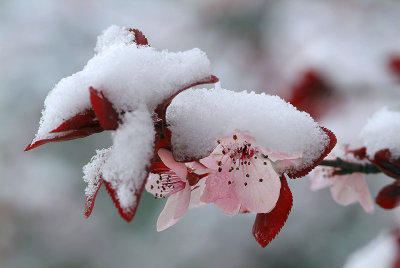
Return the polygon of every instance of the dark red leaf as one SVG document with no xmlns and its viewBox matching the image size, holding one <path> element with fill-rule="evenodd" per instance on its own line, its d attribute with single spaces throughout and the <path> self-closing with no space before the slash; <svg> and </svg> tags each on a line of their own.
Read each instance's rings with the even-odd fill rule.
<svg viewBox="0 0 400 268">
<path fill-rule="evenodd" d="M 165 99 L 163 103 L 157 106 L 156 110 L 155 111 L 160 119 L 161 119 L 165 122 L 166 122 L 165 118 L 165 114 L 168 107 L 172 100 L 180 93 L 185 90 L 195 86 L 204 84 L 215 83 L 219 81 L 219 80 L 216 76 L 212 75 L 209 77 L 204 79 L 186 86 L 179 90 L 173 95 L 167 99 Z"/>
<path fill-rule="evenodd" d="M 301 170 L 292 172 L 293 171 L 288 171 L 287 173 L 289 177 L 293 179 L 305 176 L 306 175 L 318 165 L 331 151 L 335 146 L 337 142 L 337 139 L 333 132 L 328 129 L 324 127 L 320 128 L 327 134 L 329 138 L 329 142 L 327 146 L 324 151 L 318 159 L 314 161 L 312 165 L 306 167 Z"/>
<path fill-rule="evenodd" d="M 389 61 L 389 67 L 391 72 L 396 75 L 400 78 L 400 56 L 398 55 L 394 56 L 392 56 Z"/>
<path fill-rule="evenodd" d="M 362 160 L 366 158 L 367 156 L 367 154 L 366 147 L 360 147 L 362 148 L 352 150 L 348 150 L 346 147 L 346 154 L 353 154 L 356 159 Z"/>
<path fill-rule="evenodd" d="M 134 42 L 138 45 L 139 45 L 143 46 L 148 45 L 148 41 L 144 34 L 139 30 L 135 29 L 131 29 L 133 28 L 129 29 L 130 32 L 134 32 L 135 38 Z"/>
<path fill-rule="evenodd" d="M 374 164 L 385 174 L 396 179 L 400 179 L 400 158 L 393 158 L 391 153 L 389 149 L 384 149 L 375 153 L 374 159 L 370 161 Z"/>
<path fill-rule="evenodd" d="M 378 194 L 375 200 L 378 205 L 385 209 L 392 209 L 396 207 L 400 204 L 400 182 L 397 181 L 393 183 L 382 188 L 380 192 Z"/>
<path fill-rule="evenodd" d="M 86 198 L 85 207 L 85 211 L 84 213 L 86 218 L 87 218 L 91 215 L 94 205 L 98 192 L 103 182 L 103 180 L 100 180 L 98 184 L 94 187 L 96 187 L 95 193 L 91 196 L 89 196 Z"/>
<path fill-rule="evenodd" d="M 67 120 L 58 127 L 50 132 L 51 133 L 56 133 L 74 130 L 87 129 L 96 128 L 100 127 L 100 124 L 96 117 L 95 113 L 92 109 L 88 109 L 88 110 L 78 114 Z"/>
<path fill-rule="evenodd" d="M 139 190 L 134 193 L 132 193 L 136 196 L 136 200 L 137 200 L 135 205 L 129 208 L 123 209 L 120 205 L 119 201 L 116 194 L 116 190 L 112 188 L 111 183 L 104 181 L 104 185 L 105 185 L 107 190 L 110 195 L 110 196 L 118 210 L 121 217 L 128 222 L 130 222 L 134 217 L 136 213 L 137 208 L 139 204 L 140 198 L 144 188 L 146 181 L 146 179 Z"/>
<path fill-rule="evenodd" d="M 292 194 L 288 186 L 287 181 L 285 175 L 283 175 L 281 181 L 282 185 L 281 186 L 280 194 L 279 198 L 275 207 L 271 212 L 267 213 L 258 213 L 255 220 L 252 231 L 253 235 L 257 241 L 262 247 L 266 247 L 277 235 L 280 231 L 284 225 L 287 219 L 292 207 L 293 203 L 293 199 Z"/>
<path fill-rule="evenodd" d="M 99 127 L 96 128 L 84 129 L 83 129 L 65 132 L 60 133 L 52 138 L 47 139 L 39 140 L 27 146 L 26 150 L 24 151 L 28 151 L 37 147 L 44 144 L 51 142 L 65 141 L 74 139 L 78 138 L 82 138 L 91 135 L 95 133 L 103 132 L 103 128 Z"/>
<path fill-rule="evenodd" d="M 118 120 L 119 116 L 115 109 L 113 108 L 112 104 L 104 95 L 102 91 L 98 91 L 92 87 L 89 88 L 90 94 L 90 99 L 92 107 L 97 118 L 104 130 L 113 130 L 117 129 L 118 125 Z"/>
<path fill-rule="evenodd" d="M 307 70 L 303 75 L 301 81 L 292 88 L 292 95 L 289 101 L 292 105 L 296 106 L 299 110 L 308 112 L 313 118 L 319 118 L 325 114 L 328 111 L 330 106 L 336 102 L 337 96 L 335 96 L 334 91 L 315 70 Z"/>
</svg>

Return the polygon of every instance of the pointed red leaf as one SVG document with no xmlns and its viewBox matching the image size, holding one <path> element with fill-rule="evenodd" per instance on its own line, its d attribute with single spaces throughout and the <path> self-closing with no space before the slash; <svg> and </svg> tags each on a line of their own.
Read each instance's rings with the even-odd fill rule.
<svg viewBox="0 0 400 268">
<path fill-rule="evenodd" d="M 385 209 L 392 209 L 400 205 L 400 182 L 397 181 L 393 183 L 382 188 L 380 192 L 378 194 L 375 200 L 378 205 Z"/>
<path fill-rule="evenodd" d="M 320 128 L 327 134 L 329 138 L 329 142 L 324 151 L 320 156 L 320 157 L 313 162 L 312 165 L 306 167 L 300 170 L 296 171 L 288 171 L 287 173 L 289 177 L 293 179 L 305 176 L 306 175 L 318 165 L 331 151 L 335 146 L 337 142 L 337 139 L 333 132 L 328 129 L 324 127 Z"/>
<path fill-rule="evenodd" d="M 125 208 L 125 209 L 121 207 L 119 201 L 117 197 L 116 190 L 112 188 L 111 183 L 104 181 L 104 185 L 105 185 L 108 192 L 115 205 L 118 210 L 121 217 L 128 222 L 130 222 L 134 217 L 136 213 L 137 208 L 139 204 L 140 198 L 144 188 L 146 182 L 145 180 L 141 187 L 137 192 L 133 193 L 136 197 L 137 201 L 135 205 L 129 208 Z"/>
<path fill-rule="evenodd" d="M 293 203 L 293 199 L 292 194 L 288 186 L 287 181 L 285 175 L 283 175 L 281 181 L 281 187 L 280 194 L 279 198 L 275 207 L 271 212 L 267 213 L 258 213 L 255 220 L 252 231 L 253 235 L 257 241 L 262 247 L 266 247 L 277 235 L 280 231 L 284 225 L 287 219 L 292 207 Z"/>
<path fill-rule="evenodd" d="M 104 129 L 100 127 L 95 127 L 97 128 L 83 129 L 65 132 L 57 133 L 59 135 L 54 135 L 54 137 L 52 138 L 45 139 L 36 141 L 32 143 L 26 147 L 25 151 L 28 151 L 37 147 L 44 144 L 52 142 L 65 141 L 74 139 L 78 138 L 82 138 L 93 134 L 96 133 L 102 132 Z"/>
<path fill-rule="evenodd" d="M 204 84 L 215 83 L 219 81 L 219 80 L 216 76 L 212 75 L 211 76 L 202 80 L 196 82 L 184 87 L 176 92 L 176 93 L 167 99 L 163 100 L 165 101 L 156 107 L 155 111 L 159 118 L 166 122 L 165 114 L 168 107 L 171 102 L 179 93 L 183 92 L 183 91 L 195 86 Z"/>
<path fill-rule="evenodd" d="M 392 177 L 396 179 L 400 179 L 400 158 L 393 158 L 391 153 L 389 149 L 384 149 L 375 153 L 374 159 L 370 161 L 377 166 L 382 172 L 388 176 Z"/>
<path fill-rule="evenodd" d="M 78 114 L 67 120 L 58 127 L 50 132 L 51 133 L 56 133 L 74 130 L 87 129 L 96 128 L 100 127 L 100 125 L 93 110 L 89 109 L 79 114 Z"/>
<path fill-rule="evenodd" d="M 94 205 L 98 192 L 103 182 L 103 180 L 100 180 L 96 186 L 95 185 L 96 189 L 93 195 L 89 196 L 86 197 L 85 206 L 85 211 L 84 213 L 86 218 L 87 218 L 91 215 Z"/>
<path fill-rule="evenodd" d="M 89 88 L 90 94 L 90 100 L 95 114 L 102 127 L 106 130 L 113 130 L 117 129 L 118 125 L 118 114 L 113 107 L 111 102 L 105 97 L 102 91 L 98 91 L 92 87 Z"/>
<path fill-rule="evenodd" d="M 135 38 L 134 42 L 138 45 L 139 45 L 143 46 L 148 45 L 148 41 L 144 34 L 139 30 L 135 29 L 131 29 L 133 28 L 129 29 L 129 31 L 134 33 L 135 37 Z"/>
</svg>

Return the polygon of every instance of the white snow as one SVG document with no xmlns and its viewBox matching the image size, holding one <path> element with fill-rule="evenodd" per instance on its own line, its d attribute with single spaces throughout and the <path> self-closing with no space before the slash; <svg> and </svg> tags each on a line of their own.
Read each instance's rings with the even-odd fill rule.
<svg viewBox="0 0 400 268">
<path fill-rule="evenodd" d="M 391 232 L 386 231 L 382 233 L 368 244 L 364 247 L 355 252 L 351 255 L 349 257 L 343 268 L 392 268 L 398 252 L 398 248 L 396 238 Z"/>
<path fill-rule="evenodd" d="M 113 134 L 113 145 L 106 160 L 99 171 L 101 173 L 104 180 L 110 182 L 113 189 L 115 189 L 122 208 L 128 208 L 134 206 L 137 202 L 135 193 L 137 193 L 142 186 L 148 174 L 154 152 L 155 132 L 151 115 L 147 110 L 145 106 L 141 106 L 135 111 L 124 115 L 123 123 Z"/>
<path fill-rule="evenodd" d="M 96 46 L 94 50 L 97 53 L 101 53 L 109 48 L 113 46 L 117 46 L 121 44 L 130 45 L 135 39 L 135 35 L 134 33 L 129 31 L 129 28 L 125 27 L 119 27 L 115 25 L 110 26 L 110 27 L 103 31 L 102 35 L 98 36 Z"/>
<path fill-rule="evenodd" d="M 206 157 L 216 147 L 218 138 L 231 134 L 238 130 L 247 132 L 255 138 L 258 146 L 269 151 L 302 156 L 302 162 L 297 165 L 307 165 L 320 156 L 329 141 L 327 136 L 307 113 L 298 111 L 295 107 L 278 97 L 246 91 L 237 92 L 221 89 L 218 83 L 216 88 L 210 90 L 204 89 L 188 90 L 178 95 L 172 102 L 167 111 L 167 122 L 172 133 L 172 142 L 175 159 L 180 160 Z"/>
<path fill-rule="evenodd" d="M 134 43 L 129 41 L 133 34 L 123 27 L 111 26 L 99 38 L 95 49 L 98 53 L 89 61 L 82 71 L 61 80 L 48 95 L 45 102 L 38 132 L 33 142 L 39 140 L 53 137 L 49 132 L 56 128 L 66 120 L 81 112 L 91 108 L 89 96 L 89 87 L 91 86 L 103 92 L 117 110 L 133 111 L 143 103 L 151 110 L 181 89 L 191 84 L 207 78 L 211 77 L 210 63 L 205 53 L 197 48 L 188 51 L 174 53 L 166 50 L 158 51 L 148 46 L 138 46 Z"/>
<path fill-rule="evenodd" d="M 380 150 L 385 149 L 389 149 L 392 155 L 392 157 L 396 158 L 400 157 L 400 111 L 392 111 L 385 107 L 382 108 L 369 118 L 366 124 L 362 130 L 359 136 L 362 138 L 367 149 L 367 154 L 372 157 Z"/>
<path fill-rule="evenodd" d="M 83 172 L 84 174 L 83 179 L 87 184 L 87 186 L 85 190 L 85 194 L 88 198 L 94 195 L 96 191 L 97 187 L 96 187 L 101 179 L 101 175 L 100 171 L 102 167 L 107 159 L 111 150 L 111 148 L 106 149 L 96 150 L 96 155 L 92 157 L 91 161 L 83 167 Z"/>
</svg>

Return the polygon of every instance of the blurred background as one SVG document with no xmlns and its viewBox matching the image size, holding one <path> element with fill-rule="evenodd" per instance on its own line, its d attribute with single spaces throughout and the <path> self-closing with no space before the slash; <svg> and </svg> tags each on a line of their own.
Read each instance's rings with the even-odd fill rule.
<svg viewBox="0 0 400 268">
<path fill-rule="evenodd" d="M 92 216 L 86 220 L 83 214 L 85 185 L 82 179 L 82 169 L 97 149 L 106 148 L 111 144 L 110 132 L 107 132 L 68 142 L 48 144 L 29 152 L 22 152 L 36 133 L 45 97 L 59 80 L 80 70 L 92 56 L 97 37 L 104 29 L 113 24 L 141 29 L 154 48 L 178 51 L 198 47 L 206 52 L 212 64 L 213 73 L 221 79 L 222 87 L 233 90 L 251 90 L 279 95 L 313 116 L 318 121 L 335 132 L 340 143 L 349 143 L 354 147 L 360 146 L 359 133 L 369 116 L 383 106 L 400 110 L 400 3 L 395 1 L 373 0 L 298 1 L 224 0 L 183 1 L 73 0 L 57 1 L 47 0 L 25 1 L 0 0 L 0 267 L 60 267 L 65 268 L 94 267 L 342 267 L 349 254 L 375 237 L 381 230 L 398 226 L 400 211 L 384 211 L 377 206 L 374 215 L 366 214 L 358 204 L 342 207 L 333 202 L 328 189 L 317 192 L 310 192 L 308 177 L 288 182 L 294 196 L 294 206 L 286 224 L 275 240 L 263 250 L 250 234 L 255 215 L 240 215 L 228 217 L 211 205 L 190 211 L 178 224 L 160 233 L 156 233 L 156 220 L 166 201 L 154 199 L 150 194 L 144 193 L 135 219 L 130 223 L 123 222 L 104 188 L 100 191 Z M 385 176 L 367 176 L 367 182 L 374 198 L 381 187 L 392 181 Z"/>
</svg>

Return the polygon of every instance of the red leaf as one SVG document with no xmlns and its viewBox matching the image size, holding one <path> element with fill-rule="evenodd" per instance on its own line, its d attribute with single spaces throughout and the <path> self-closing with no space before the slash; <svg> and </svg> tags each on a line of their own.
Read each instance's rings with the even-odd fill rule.
<svg viewBox="0 0 400 268">
<path fill-rule="evenodd" d="M 394 56 L 392 56 L 389 61 L 389 67 L 392 73 L 396 75 L 400 78 L 400 56 L 398 55 Z"/>
<path fill-rule="evenodd" d="M 110 196 L 118 210 L 121 217 L 128 222 L 130 222 L 134 217 L 136 213 L 137 208 L 139 204 L 140 198 L 143 191 L 146 180 L 145 180 L 140 190 L 134 193 L 135 197 L 136 195 L 137 200 L 135 205 L 129 208 L 123 209 L 120 205 L 119 201 L 116 194 L 116 190 L 112 188 L 111 184 L 109 182 L 105 181 L 104 182 L 104 186 L 105 184 L 107 190 L 110 195 Z"/>
<path fill-rule="evenodd" d="M 384 149 L 375 153 L 374 159 L 370 161 L 374 164 L 385 174 L 396 179 L 400 179 L 400 158 L 396 158 L 398 159 L 393 158 L 389 149 Z"/>
<path fill-rule="evenodd" d="M 308 112 L 313 118 L 320 118 L 323 114 L 329 110 L 327 106 L 331 106 L 335 100 L 334 91 L 323 79 L 318 73 L 313 70 L 309 70 L 304 73 L 300 82 L 292 88 L 292 95 L 289 101 L 292 105 L 296 106 L 299 110 Z"/>
<path fill-rule="evenodd" d="M 79 114 L 78 114 L 67 120 L 58 127 L 50 132 L 51 133 L 56 133 L 68 131 L 73 130 L 87 129 L 96 128 L 100 127 L 100 125 L 93 110 L 89 109 Z"/>
<path fill-rule="evenodd" d="M 392 209 L 400 205 L 400 182 L 395 182 L 382 188 L 380 192 L 378 194 L 375 200 L 378 205 L 385 209 Z"/>
<path fill-rule="evenodd" d="M 209 77 L 204 79 L 186 86 L 179 90 L 173 95 L 167 99 L 165 99 L 163 103 L 157 106 L 157 108 L 155 110 L 159 118 L 166 122 L 165 117 L 166 110 L 171 102 L 177 95 L 185 90 L 195 86 L 204 84 L 215 83 L 219 81 L 219 80 L 216 76 L 212 75 Z"/>
<path fill-rule="evenodd" d="M 283 175 L 281 180 L 282 186 L 281 184 L 280 194 L 279 198 L 275 207 L 271 212 L 267 213 L 258 213 L 255 220 L 252 231 L 253 235 L 257 241 L 263 248 L 267 246 L 277 235 L 280 231 L 284 225 L 287 219 L 292 207 L 293 203 L 293 199 L 292 194 L 288 186 L 287 181 L 285 175 Z"/>
<path fill-rule="evenodd" d="M 129 29 L 130 32 L 134 32 L 135 38 L 134 42 L 138 45 L 139 45 L 143 46 L 148 45 L 148 41 L 144 34 L 139 30 L 135 29 L 131 29 L 133 28 Z"/>
<path fill-rule="evenodd" d="M 367 154 L 366 147 L 360 147 L 362 148 L 352 150 L 348 150 L 346 147 L 346 154 L 350 154 L 349 153 L 353 154 L 356 159 L 362 160 L 366 158 L 367 156 Z"/>
<path fill-rule="evenodd" d="M 293 179 L 305 176 L 306 175 L 318 165 L 331 151 L 335 146 L 337 142 L 337 139 L 333 132 L 326 128 L 325 127 L 321 127 L 322 130 L 327 134 L 329 138 L 329 142 L 327 146 L 324 151 L 319 158 L 312 163 L 312 165 L 306 167 L 301 170 L 297 171 L 288 171 L 287 173 L 289 177 Z"/>
<path fill-rule="evenodd" d="M 113 130 L 117 129 L 118 125 L 118 114 L 113 107 L 111 102 L 105 97 L 102 91 L 98 91 L 92 87 L 90 87 L 90 100 L 95 114 L 100 123 L 104 130 Z"/>
<path fill-rule="evenodd" d="M 83 129 L 65 132 L 66 133 L 61 133 L 52 138 L 45 139 L 37 141 L 28 145 L 25 151 L 28 151 L 37 147 L 44 144 L 51 142 L 65 141 L 74 139 L 78 138 L 82 138 L 91 135 L 95 133 L 103 132 L 103 128 L 99 127 L 87 129 Z"/>
<path fill-rule="evenodd" d="M 94 205 L 98 192 L 103 182 L 103 180 L 100 180 L 98 184 L 96 185 L 96 189 L 93 195 L 89 196 L 86 198 L 85 207 L 85 211 L 84 213 L 86 218 L 87 218 L 91 215 Z"/>
</svg>

